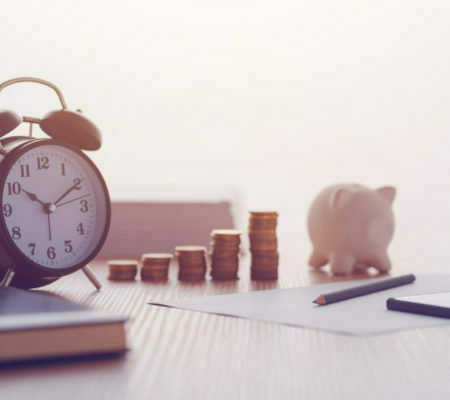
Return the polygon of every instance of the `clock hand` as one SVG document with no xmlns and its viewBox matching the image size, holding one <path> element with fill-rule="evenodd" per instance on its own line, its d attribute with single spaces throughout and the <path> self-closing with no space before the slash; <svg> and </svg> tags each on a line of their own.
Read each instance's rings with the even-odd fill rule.
<svg viewBox="0 0 450 400">
<path fill-rule="evenodd" d="M 50 217 L 50 213 L 46 214 L 48 215 L 48 226 L 49 236 L 49 240 L 52 241 L 51 226 Z"/>
<path fill-rule="evenodd" d="M 70 203 L 81 199 L 86 197 L 90 196 L 90 192 L 89 194 L 84 195 L 71 200 L 65 202 L 57 205 L 56 207 L 59 207 Z"/>
<path fill-rule="evenodd" d="M 44 206 L 47 204 L 38 199 L 36 195 L 33 193 L 31 193 L 23 189 L 22 188 L 23 193 L 24 191 L 30 199 L 30 200 L 35 201 L 36 201 L 42 205 Z"/>
<path fill-rule="evenodd" d="M 79 186 L 81 182 L 81 179 L 77 178 L 75 178 L 74 181 L 74 185 L 73 185 L 65 192 L 55 201 L 56 202 L 51 203 L 57 205 L 59 201 L 60 201 L 65 197 L 73 190 L 81 190 L 81 186 Z"/>
</svg>

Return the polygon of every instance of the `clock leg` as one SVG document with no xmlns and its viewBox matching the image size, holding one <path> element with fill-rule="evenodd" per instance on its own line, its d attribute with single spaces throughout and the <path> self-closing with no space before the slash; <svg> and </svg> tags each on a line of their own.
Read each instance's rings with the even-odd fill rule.
<svg viewBox="0 0 450 400">
<path fill-rule="evenodd" d="M 100 282 L 89 265 L 87 265 L 81 269 L 86 276 L 90 281 L 96 288 L 98 290 L 100 290 L 102 286 Z"/>
<path fill-rule="evenodd" d="M 9 267 L 5 273 L 1 281 L 0 282 L 0 287 L 5 287 L 9 286 L 13 278 L 14 278 L 15 272 L 13 268 Z"/>
</svg>

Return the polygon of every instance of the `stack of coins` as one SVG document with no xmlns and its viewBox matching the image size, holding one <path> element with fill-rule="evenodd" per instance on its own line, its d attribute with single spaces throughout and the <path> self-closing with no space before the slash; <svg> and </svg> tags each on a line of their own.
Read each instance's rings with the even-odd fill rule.
<svg viewBox="0 0 450 400">
<path fill-rule="evenodd" d="M 212 238 L 211 265 L 211 277 L 215 280 L 234 280 L 238 279 L 239 257 L 241 238 L 242 231 L 227 229 L 223 229 L 221 230 L 213 230 L 211 234 Z"/>
<path fill-rule="evenodd" d="M 134 260 L 108 260 L 109 273 L 108 278 L 110 280 L 123 280 L 127 281 L 131 280 L 135 280 L 136 275 L 137 273 L 138 261 Z"/>
<path fill-rule="evenodd" d="M 251 257 L 251 279 L 258 280 L 274 280 L 278 279 L 278 263 L 279 259 L 277 238 L 276 231 L 278 213 L 274 211 L 251 211 L 250 216 L 248 233 L 249 233 Z"/>
<path fill-rule="evenodd" d="M 206 248 L 202 246 L 176 246 L 176 253 L 178 260 L 179 266 L 179 270 L 178 279 L 182 281 L 201 281 L 205 279 L 206 267 Z"/>
<path fill-rule="evenodd" d="M 146 281 L 164 281 L 168 279 L 168 274 L 170 263 L 172 258 L 172 254 L 151 253 L 147 253 L 142 255 L 141 264 L 141 280 Z"/>
</svg>

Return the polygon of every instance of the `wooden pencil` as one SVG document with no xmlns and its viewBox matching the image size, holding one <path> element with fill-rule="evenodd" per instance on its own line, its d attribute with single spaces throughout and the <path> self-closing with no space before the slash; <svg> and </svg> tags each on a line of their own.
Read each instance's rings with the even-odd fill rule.
<svg viewBox="0 0 450 400">
<path fill-rule="evenodd" d="M 350 288 L 329 293 L 321 295 L 315 300 L 312 302 L 320 305 L 324 305 L 333 303 L 348 299 L 357 297 L 403 285 L 411 283 L 415 281 L 415 276 L 412 274 L 402 276 L 384 279 L 368 284 Z"/>
</svg>

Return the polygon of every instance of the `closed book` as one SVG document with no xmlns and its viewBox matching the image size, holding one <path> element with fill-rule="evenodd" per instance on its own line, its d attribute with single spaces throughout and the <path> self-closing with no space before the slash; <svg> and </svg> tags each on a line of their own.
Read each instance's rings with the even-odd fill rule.
<svg viewBox="0 0 450 400">
<path fill-rule="evenodd" d="M 119 353 L 126 351 L 125 323 L 127 319 L 104 311 L 92 309 L 72 303 L 55 295 L 24 290 L 8 287 L 0 287 L 0 363 L 25 360 Z"/>
</svg>

